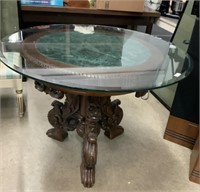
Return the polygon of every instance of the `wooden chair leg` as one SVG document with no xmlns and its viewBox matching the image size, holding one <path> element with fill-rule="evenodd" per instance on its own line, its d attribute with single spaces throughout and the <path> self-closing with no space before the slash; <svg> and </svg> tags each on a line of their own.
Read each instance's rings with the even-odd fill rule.
<svg viewBox="0 0 200 192">
<path fill-rule="evenodd" d="M 23 95 L 23 91 L 21 90 L 16 90 L 17 101 L 18 109 L 18 113 L 20 117 L 23 117 L 24 113 L 24 104 Z"/>
</svg>

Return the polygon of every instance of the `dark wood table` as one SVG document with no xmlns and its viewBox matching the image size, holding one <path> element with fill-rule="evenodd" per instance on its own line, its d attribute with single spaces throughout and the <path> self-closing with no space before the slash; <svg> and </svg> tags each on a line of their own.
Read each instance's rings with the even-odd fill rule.
<svg viewBox="0 0 200 192">
<path fill-rule="evenodd" d="M 19 73 L 35 80 L 35 85 L 36 89 L 47 94 L 57 99 L 52 104 L 52 108 L 48 113 L 48 119 L 53 128 L 49 129 L 46 134 L 53 139 L 60 141 L 64 141 L 70 131 L 76 130 L 79 136 L 83 137 L 82 148 L 82 159 L 80 168 L 81 182 L 86 187 L 92 187 L 95 182 L 95 172 L 97 160 L 98 146 L 98 135 L 102 129 L 105 135 L 110 139 L 114 139 L 123 133 L 124 129 L 120 124 L 123 117 L 123 111 L 121 107 L 119 99 L 112 100 L 111 97 L 114 96 L 136 92 L 137 97 L 142 96 L 146 91 L 171 85 L 183 79 L 189 75 L 192 69 L 192 58 L 185 52 L 178 47 L 153 36 L 139 32 L 120 28 L 97 25 L 68 25 L 60 24 L 34 27 L 19 31 L 6 37 L 0 42 L 2 46 L 2 55 L 0 59 L 5 65 Z M 25 60 L 25 65 L 17 66 L 13 64 L 13 56 L 8 58 L 7 53 L 14 54 L 18 53 Z M 132 115 L 138 111 L 134 108 Z M 66 99 L 61 102 L 57 100 Z"/>
<path fill-rule="evenodd" d="M 31 6 L 21 5 L 21 18 L 24 26 L 30 26 L 35 23 L 38 24 L 42 23 L 51 24 L 55 23 L 72 24 L 94 24 L 114 26 L 124 26 L 130 29 L 136 29 L 138 25 L 146 26 L 146 33 L 151 34 L 153 25 L 160 16 L 160 13 L 146 8 L 144 12 L 128 12 L 120 11 L 100 10 L 93 8 L 84 8 L 62 7 L 55 7 L 35 6 Z"/>
</svg>

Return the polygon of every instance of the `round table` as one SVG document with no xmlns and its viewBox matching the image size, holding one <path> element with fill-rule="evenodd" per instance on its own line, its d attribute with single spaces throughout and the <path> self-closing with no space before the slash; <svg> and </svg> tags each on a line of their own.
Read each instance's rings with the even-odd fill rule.
<svg viewBox="0 0 200 192">
<path fill-rule="evenodd" d="M 149 90 L 167 86 L 176 83 L 189 75 L 192 69 L 191 58 L 187 53 L 175 45 L 165 41 L 160 38 L 143 33 L 125 29 L 114 27 L 95 25 L 67 25 L 60 24 L 54 25 L 38 26 L 22 30 L 5 37 L 1 42 L 1 49 L 0 60 L 11 69 L 23 75 L 35 80 L 35 86 L 38 90 L 46 93 L 58 99 L 65 97 L 65 103 L 55 100 L 52 104 L 53 108 L 48 112 L 48 119 L 53 128 L 47 131 L 48 136 L 59 141 L 63 141 L 67 136 L 69 131 L 76 130 L 83 139 L 81 171 L 81 181 L 85 187 L 92 187 L 95 182 L 95 166 L 97 159 L 97 138 L 102 128 L 105 134 L 108 138 L 112 139 L 122 134 L 124 129 L 119 125 L 123 116 L 123 112 L 120 106 L 120 100 L 111 101 L 111 96 L 124 94 L 135 92 L 137 97 L 142 96 Z M 23 62 L 21 66 L 17 66 L 9 59 L 11 54 L 15 57 L 21 57 Z"/>
</svg>

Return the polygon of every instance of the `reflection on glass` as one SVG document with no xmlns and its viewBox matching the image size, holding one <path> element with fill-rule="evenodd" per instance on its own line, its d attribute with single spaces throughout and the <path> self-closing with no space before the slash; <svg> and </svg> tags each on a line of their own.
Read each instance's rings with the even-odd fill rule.
<svg viewBox="0 0 200 192">
<path fill-rule="evenodd" d="M 18 33 L 13 34 L 2 40 L 3 52 L 4 57 L 0 57 L 4 63 L 20 73 L 35 79 L 58 85 L 80 89 L 104 91 L 133 91 L 153 89 L 175 83 L 188 75 L 192 68 L 189 58 L 185 53 L 175 45 L 171 45 L 159 38 L 146 34 L 120 28 L 92 25 L 50 25 L 48 26 L 32 28 L 23 30 Z M 7 52 L 12 53 L 19 53 L 19 56 L 24 58 L 26 65 L 19 67 L 15 67 L 6 55 Z M 22 42 L 22 35 L 24 40 Z"/>
</svg>

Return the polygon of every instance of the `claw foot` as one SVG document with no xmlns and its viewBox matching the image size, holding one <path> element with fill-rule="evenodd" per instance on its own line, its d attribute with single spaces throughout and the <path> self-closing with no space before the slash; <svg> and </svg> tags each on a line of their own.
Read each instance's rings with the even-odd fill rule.
<svg viewBox="0 0 200 192">
<path fill-rule="evenodd" d="M 46 133 L 47 136 L 53 139 L 57 140 L 61 142 L 65 140 L 64 139 L 68 136 L 68 133 L 61 129 L 53 128 L 51 129 L 49 129 Z"/>
<path fill-rule="evenodd" d="M 81 165 L 81 179 L 82 183 L 84 186 L 85 187 L 90 188 L 94 185 L 95 181 L 95 167 L 91 168 L 86 168 L 82 163 Z"/>
</svg>

